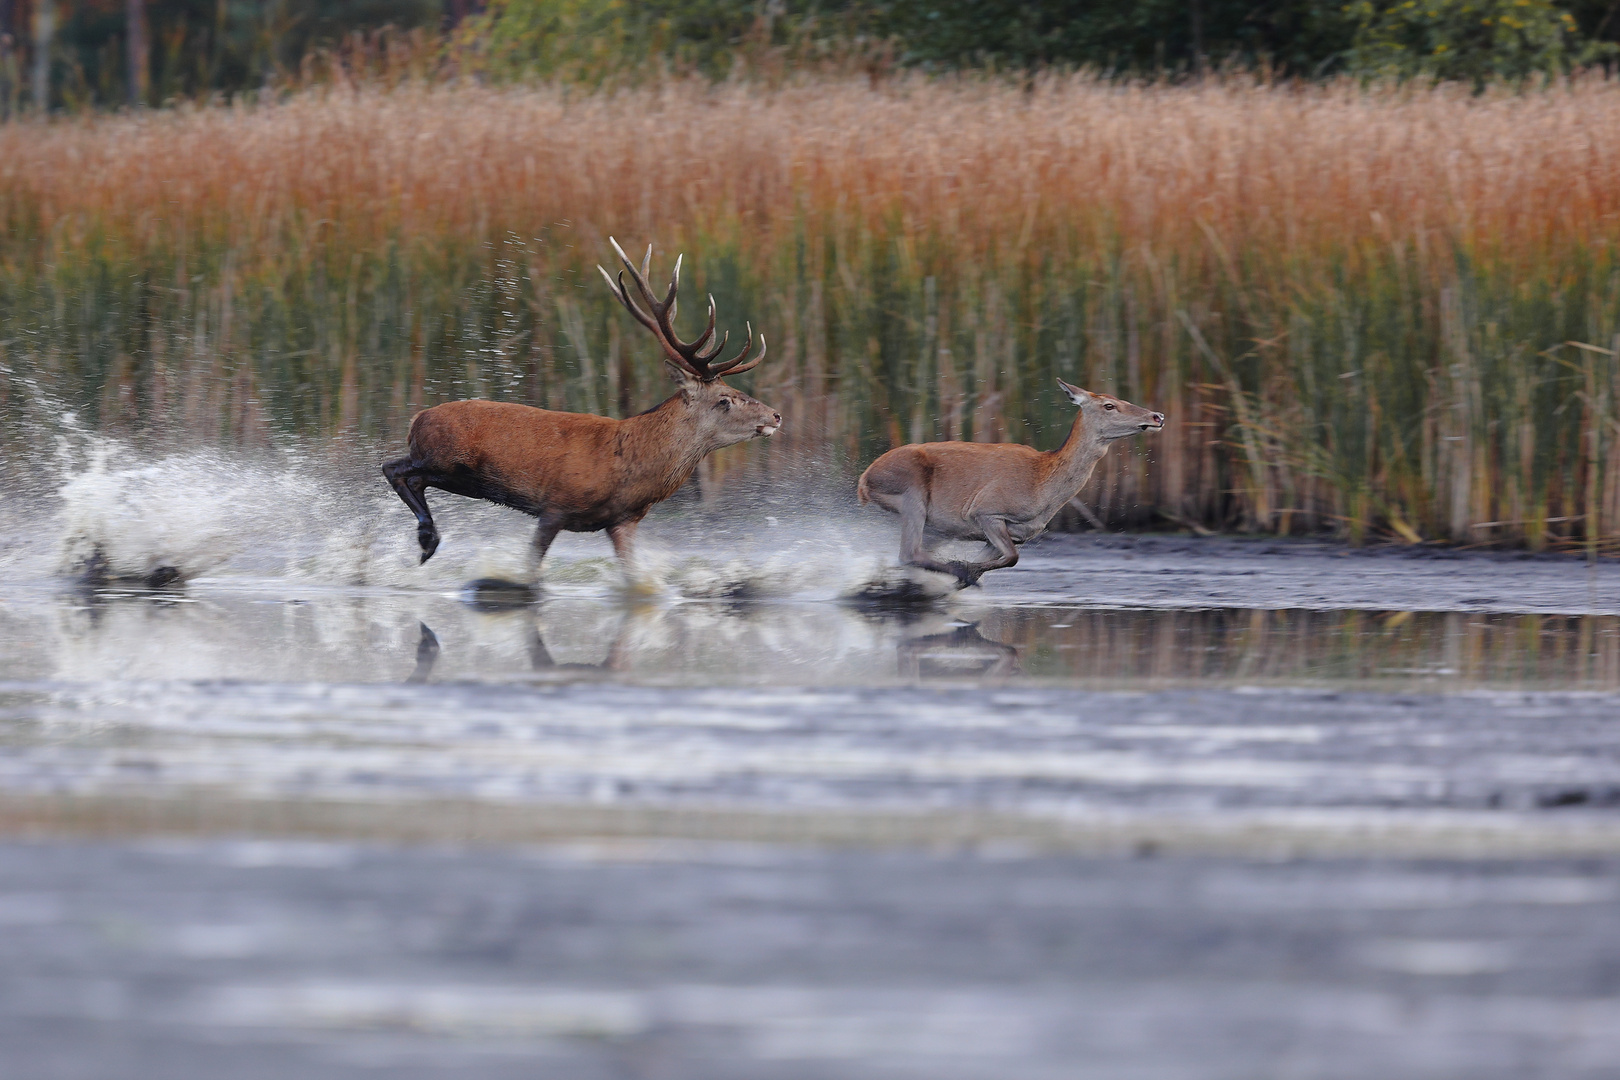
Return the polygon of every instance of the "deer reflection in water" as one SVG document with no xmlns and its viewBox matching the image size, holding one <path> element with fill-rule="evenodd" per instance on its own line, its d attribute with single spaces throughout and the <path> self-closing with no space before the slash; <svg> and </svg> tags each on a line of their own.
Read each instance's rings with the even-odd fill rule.
<svg viewBox="0 0 1620 1080">
<path fill-rule="evenodd" d="M 628 611 L 617 620 L 605 658 L 597 663 L 557 662 L 546 645 L 540 615 L 539 592 L 532 587 L 498 579 L 481 579 L 468 584 L 461 597 L 468 608 L 487 616 L 515 618 L 526 622 L 527 654 L 531 670 L 535 672 L 566 671 L 616 672 L 624 667 L 623 630 Z M 438 637 L 425 622 L 419 622 L 420 635 L 417 647 L 415 667 L 405 681 L 410 684 L 428 682 L 442 650 Z"/>
<path fill-rule="evenodd" d="M 876 613 L 835 607 L 820 609 L 811 615 L 797 608 L 773 604 L 612 605 L 525 601 L 524 596 L 508 589 L 464 592 L 460 611 L 472 613 L 472 621 L 449 627 L 456 645 L 442 650 L 438 634 L 424 621 L 419 623 L 415 665 L 406 681 L 420 683 L 445 674 L 440 652 L 456 656 L 458 678 L 498 657 L 499 668 L 514 674 L 523 667 L 536 676 L 615 678 L 633 672 L 654 678 L 703 679 L 725 683 L 801 684 L 809 672 L 837 672 L 837 681 L 868 682 L 943 680 L 998 681 L 1023 674 L 1019 648 L 983 635 L 978 623 L 965 623 L 940 613 L 920 616 L 914 611 Z"/>
<path fill-rule="evenodd" d="M 915 681 L 934 679 L 970 679 L 976 681 L 999 680 L 1022 674 L 1018 648 L 983 636 L 977 622 L 954 624 L 942 631 L 902 636 L 897 645 L 897 673 L 903 678 Z"/>
<path fill-rule="evenodd" d="M 624 666 L 622 635 L 615 635 L 604 659 L 598 663 L 557 662 L 547 647 L 539 621 L 536 616 L 527 650 L 531 669 L 535 672 L 567 671 L 574 672 L 619 672 Z M 426 623 L 419 623 L 420 635 L 417 647 L 414 669 L 404 681 L 409 684 L 424 683 L 429 680 L 442 650 L 438 637 Z"/>
</svg>

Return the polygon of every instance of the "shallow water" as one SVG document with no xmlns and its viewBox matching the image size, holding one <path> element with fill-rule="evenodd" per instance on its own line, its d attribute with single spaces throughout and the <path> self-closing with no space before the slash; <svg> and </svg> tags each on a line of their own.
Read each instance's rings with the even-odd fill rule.
<svg viewBox="0 0 1620 1080">
<path fill-rule="evenodd" d="M 1065 814 L 1103 806 L 1530 807 L 1563 795 L 1584 806 L 1620 798 L 1608 727 L 1595 721 L 1620 689 L 1620 565 L 1565 559 L 1415 558 L 1318 545 L 1144 537 L 1049 538 L 975 590 L 893 566 L 894 521 L 820 489 L 762 488 L 746 506 L 707 507 L 685 492 L 649 519 L 633 574 L 612 560 L 602 536 L 564 536 L 539 574 L 526 561 L 529 521 L 518 514 L 446 496 L 434 497 L 445 540 L 434 560 L 418 565 L 412 520 L 365 459 L 184 453 L 144 461 L 116 441 L 88 437 L 58 443 L 55 480 L 0 504 L 8 541 L 0 556 L 0 797 L 209 794 L 209 798 L 675 802 L 783 812 L 799 806 Z M 1533 729 L 1510 715 L 1524 708 L 1550 718 Z"/>
<path fill-rule="evenodd" d="M 469 587 L 441 592 L 213 579 L 174 589 L 76 588 L 53 582 L 0 589 L 0 678 L 11 681 L 236 680 L 273 683 L 474 682 L 509 684 L 596 681 L 695 686 L 901 686 L 921 683 L 1006 684 L 1116 688 L 1264 685 L 1448 691 L 1493 688 L 1620 690 L 1620 616 L 1293 609 L 1119 609 L 1050 601 L 1040 605 L 998 603 L 993 594 L 946 599 L 927 605 L 873 605 L 847 601 L 725 601 L 625 596 L 558 596 Z"/>
</svg>

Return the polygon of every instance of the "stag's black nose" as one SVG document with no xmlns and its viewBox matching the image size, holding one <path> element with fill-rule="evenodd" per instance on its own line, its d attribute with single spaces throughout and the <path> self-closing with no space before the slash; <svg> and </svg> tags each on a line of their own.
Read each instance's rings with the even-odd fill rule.
<svg viewBox="0 0 1620 1080">
<path fill-rule="evenodd" d="M 782 422 L 782 418 L 781 414 L 777 412 L 773 412 L 772 414 L 775 424 L 779 426 Z"/>
<path fill-rule="evenodd" d="M 1165 416 L 1161 413 L 1155 412 L 1150 414 L 1150 418 L 1155 422 L 1157 426 L 1162 427 L 1165 422 Z"/>
</svg>

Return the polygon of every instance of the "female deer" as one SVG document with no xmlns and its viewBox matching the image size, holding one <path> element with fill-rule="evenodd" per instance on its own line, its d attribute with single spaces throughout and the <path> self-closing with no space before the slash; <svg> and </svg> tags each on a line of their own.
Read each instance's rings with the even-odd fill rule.
<svg viewBox="0 0 1620 1080">
<path fill-rule="evenodd" d="M 871 502 L 901 516 L 901 558 L 906 564 L 956 576 L 960 589 L 975 584 L 986 571 L 1015 565 L 1019 559 L 1017 546 L 1041 534 L 1057 511 L 1079 492 L 1113 440 L 1163 428 L 1165 417 L 1114 397 L 1089 392 L 1058 379 L 1058 384 L 1079 410 L 1065 444 L 1055 451 L 1041 452 L 1023 445 L 952 442 L 904 445 L 881 456 L 860 476 L 857 491 L 861 503 Z M 927 543 L 930 535 L 948 539 L 986 541 L 988 560 L 980 562 L 938 562 L 931 557 Z"/>
</svg>

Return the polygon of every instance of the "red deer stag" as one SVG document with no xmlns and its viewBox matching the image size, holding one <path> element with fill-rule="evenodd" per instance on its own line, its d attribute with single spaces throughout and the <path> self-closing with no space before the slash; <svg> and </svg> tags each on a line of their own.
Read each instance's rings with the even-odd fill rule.
<svg viewBox="0 0 1620 1080">
<path fill-rule="evenodd" d="M 599 266 L 618 300 L 658 341 L 679 391 L 656 407 L 626 419 L 554 411 L 516 404 L 477 400 L 452 401 L 421 411 L 410 422 L 408 456 L 382 466 L 384 476 L 416 517 L 423 564 L 435 553 L 440 539 L 424 496 L 429 487 L 514 508 L 539 519 L 531 553 L 536 571 L 559 531 L 588 532 L 607 530 L 620 561 L 630 565 L 634 531 L 652 506 L 670 496 L 687 480 L 703 457 L 721 447 L 776 433 L 783 419 L 770 407 L 728 386 L 720 377 L 754 369 L 766 355 L 763 335 L 757 356 L 747 359 L 754 343 L 751 325 L 742 351 L 729 360 L 716 362 L 729 339 L 729 332 L 714 343 L 715 306 L 710 296 L 707 328 L 691 343 L 681 341 L 674 331 L 680 262 L 677 258 L 666 296 L 659 302 L 646 281 L 652 250 L 650 245 L 639 271 L 610 237 L 649 314 L 627 293 L 622 272 L 615 278 Z"/>
<path fill-rule="evenodd" d="M 949 442 L 904 445 L 882 455 L 860 476 L 857 491 L 861 503 L 871 502 L 901 516 L 901 558 L 906 564 L 956 576 L 960 589 L 975 584 L 986 571 L 1015 565 L 1019 558 L 1017 546 L 1041 534 L 1057 511 L 1079 492 L 1113 441 L 1164 426 L 1164 416 L 1116 398 L 1073 387 L 1059 378 L 1059 385 L 1079 410 L 1066 441 L 1058 450 L 1042 452 L 1023 445 Z M 929 538 L 986 541 L 986 562 L 939 562 L 930 557 Z"/>
</svg>

